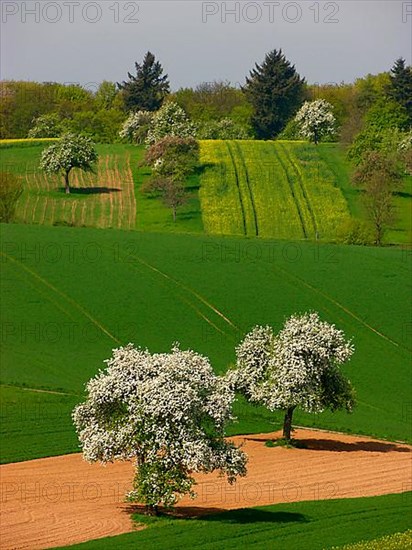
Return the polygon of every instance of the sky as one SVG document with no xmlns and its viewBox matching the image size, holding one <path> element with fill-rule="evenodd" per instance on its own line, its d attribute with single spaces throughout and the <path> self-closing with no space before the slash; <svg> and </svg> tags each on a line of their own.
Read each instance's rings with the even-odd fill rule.
<svg viewBox="0 0 412 550">
<path fill-rule="evenodd" d="M 103 80 L 120 81 L 127 79 L 127 71 L 134 72 L 134 61 L 141 61 L 148 50 L 153 52 L 168 75 L 173 89 L 224 79 L 235 85 L 242 84 L 256 62 L 261 63 L 268 51 L 281 48 L 300 74 L 310 83 L 330 83 L 351 82 L 362 76 L 389 70 L 397 58 L 402 57 L 411 65 L 412 47 L 412 1 L 382 0 L 294 1 L 238 1 L 160 0 L 38 1 L 0 0 L 1 14 L 1 38 L 0 77 L 4 80 L 28 80 L 78 83 L 92 90 Z"/>
</svg>

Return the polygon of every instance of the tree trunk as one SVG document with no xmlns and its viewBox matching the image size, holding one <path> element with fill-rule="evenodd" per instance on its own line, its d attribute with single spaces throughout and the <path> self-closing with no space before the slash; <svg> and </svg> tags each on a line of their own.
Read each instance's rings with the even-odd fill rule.
<svg viewBox="0 0 412 550">
<path fill-rule="evenodd" d="M 291 439 L 292 422 L 293 412 L 296 407 L 294 406 L 288 408 L 285 414 L 284 420 L 283 431 L 283 436 L 286 441 L 290 441 Z"/>
<path fill-rule="evenodd" d="M 69 172 L 65 172 L 65 192 L 66 194 L 70 194 L 69 177 Z"/>
<path fill-rule="evenodd" d="M 176 222 L 176 207 L 173 207 L 173 221 Z"/>
<path fill-rule="evenodd" d="M 382 245 L 383 229 L 382 225 L 379 223 L 377 223 L 376 226 L 376 237 L 375 242 L 377 246 L 381 246 Z"/>
<path fill-rule="evenodd" d="M 146 505 L 146 514 L 152 516 L 158 516 L 159 514 L 159 510 L 157 505 Z"/>
</svg>

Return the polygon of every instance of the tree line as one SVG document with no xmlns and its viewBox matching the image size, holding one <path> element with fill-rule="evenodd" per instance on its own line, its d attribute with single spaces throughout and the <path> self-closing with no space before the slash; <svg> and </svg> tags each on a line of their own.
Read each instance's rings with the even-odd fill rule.
<svg viewBox="0 0 412 550">
<path fill-rule="evenodd" d="M 292 139 L 297 138 L 297 129 L 294 117 L 305 101 L 324 99 L 332 105 L 339 130 L 332 138 L 351 145 L 355 136 L 368 126 L 368 118 L 379 119 L 381 126 L 408 129 L 412 126 L 412 71 L 402 58 L 398 59 L 390 71 L 357 79 L 354 83 L 308 84 L 279 48 L 267 53 L 262 63 L 257 63 L 246 78 L 243 86 L 236 87 L 225 81 L 202 83 L 193 88 L 182 88 L 172 93 L 168 76 L 160 63 L 151 52 L 147 52 L 141 64 L 136 61 L 134 75 L 130 72 L 122 83 L 103 81 L 94 91 L 75 84 L 42 83 L 11 81 L 1 81 L 0 138 L 55 137 L 66 131 L 89 134 L 95 142 L 111 142 L 120 140 L 119 129 L 130 113 L 157 111 L 166 100 L 177 103 L 198 128 L 199 138 L 219 137 L 228 125 L 234 125 L 237 133 L 245 137 L 261 139 L 273 139 L 277 137 Z"/>
<path fill-rule="evenodd" d="M 63 85 L 54 83 L 2 82 L 3 102 L 0 109 L 0 137 L 64 137 L 61 142 L 43 153 L 42 168 L 51 173 L 64 173 L 66 194 L 70 192 L 69 173 L 73 168 L 90 169 L 97 156 L 89 140 L 108 142 L 121 140 L 136 144 L 145 143 L 149 149 L 144 161 L 152 168 L 152 176 L 141 191 L 160 196 L 172 210 L 175 221 L 177 209 L 186 201 L 184 181 L 196 168 L 199 150 L 194 139 L 306 139 L 315 143 L 340 140 L 346 147 L 348 157 L 356 166 L 351 183 L 360 190 L 361 200 L 373 234 L 359 221 L 352 223 L 345 238 L 349 244 L 382 244 L 385 231 L 394 218 L 394 194 L 402 190 L 405 174 L 412 174 L 412 68 L 400 57 L 389 72 L 358 79 L 352 84 L 308 85 L 280 49 L 269 52 L 261 64 L 256 63 L 242 87 L 236 88 L 225 82 L 203 83 L 194 89 L 184 88 L 172 93 L 168 77 L 161 64 L 151 52 L 147 52 L 141 64 L 135 62 L 135 74 L 129 73 L 122 83 L 103 82 L 94 93 L 76 85 Z M 1 220 L 10 221 L 17 196 L 11 178 L 7 176 L 8 185 L 1 198 L 2 203 L 10 203 L 11 208 L 2 208 Z M 80 138 L 88 142 L 79 148 Z"/>
</svg>

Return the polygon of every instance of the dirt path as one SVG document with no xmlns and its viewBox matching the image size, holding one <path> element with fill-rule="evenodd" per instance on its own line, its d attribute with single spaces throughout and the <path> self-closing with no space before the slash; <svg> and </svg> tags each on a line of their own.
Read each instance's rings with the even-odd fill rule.
<svg viewBox="0 0 412 550">
<path fill-rule="evenodd" d="M 214 474 L 197 476 L 197 500 L 184 499 L 179 506 L 183 513 L 199 513 L 291 501 L 366 496 L 403 492 L 412 488 L 412 446 L 334 433 L 299 429 L 295 433 L 295 437 L 306 442 L 308 449 L 267 448 L 263 442 L 276 434 L 239 436 L 232 439 L 238 443 L 244 443 L 244 449 L 249 455 L 248 476 L 231 486 Z M 37 549 L 64 545 L 127 532 L 133 529 L 128 513 L 129 505 L 123 503 L 123 495 L 130 487 L 132 476 L 131 463 L 121 463 L 105 467 L 85 463 L 80 454 L 75 454 L 1 466 L 1 549 Z"/>
</svg>

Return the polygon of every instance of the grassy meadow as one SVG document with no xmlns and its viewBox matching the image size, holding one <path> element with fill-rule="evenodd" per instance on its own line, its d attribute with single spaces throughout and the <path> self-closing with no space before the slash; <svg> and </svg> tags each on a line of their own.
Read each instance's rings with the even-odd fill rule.
<svg viewBox="0 0 412 550">
<path fill-rule="evenodd" d="M 170 210 L 157 198 L 143 194 L 139 189 L 150 173 L 150 169 L 141 165 L 145 147 L 122 144 L 98 145 L 99 160 L 95 173 L 86 174 L 74 169 L 71 175 L 72 195 L 64 195 L 62 178 L 55 176 L 48 176 L 39 169 L 41 151 L 49 144 L 47 140 L 5 140 L 0 142 L 3 170 L 15 173 L 23 179 L 24 191 L 17 208 L 16 219 L 18 223 L 106 228 L 131 229 L 142 231 L 241 236 L 291 240 L 304 240 L 330 242 L 340 241 L 354 219 L 363 220 L 365 216 L 360 203 L 360 192 L 350 185 L 351 168 L 342 149 L 335 143 L 323 143 L 316 146 L 305 142 L 279 141 L 274 142 L 217 140 L 200 142 L 202 167 L 186 181 L 187 203 L 178 210 L 177 222 L 173 222 Z M 406 177 L 404 190 L 394 196 L 395 218 L 384 239 L 387 244 L 409 244 L 412 239 L 412 218 L 410 214 L 412 193 L 412 177 Z"/>
<path fill-rule="evenodd" d="M 249 239 L 149 233 L 130 231 L 20 225 L 2 226 L 2 337 L 3 359 L 1 380 L 3 441 L 2 461 L 11 461 L 58 454 L 57 441 L 61 441 L 61 452 L 76 451 L 77 443 L 69 416 L 74 403 L 81 401 L 85 382 L 101 368 L 114 347 L 131 342 L 153 351 L 167 351 L 175 341 L 208 356 L 217 372 L 224 372 L 235 359 L 234 349 L 246 331 L 256 324 L 270 324 L 279 330 L 286 317 L 295 312 L 317 310 L 325 320 L 335 323 L 354 341 L 356 353 L 345 370 L 356 387 L 359 404 L 352 416 L 344 413 L 314 415 L 296 414 L 296 423 L 407 441 L 412 441 L 409 412 L 411 388 L 409 364 L 411 341 L 409 313 L 410 279 L 410 256 L 403 249 L 356 247 Z M 280 426 L 281 414 L 272 414 L 239 401 L 237 407 L 239 422 L 230 427 L 230 434 L 270 431 Z M 33 423 L 19 408 L 40 406 L 43 399 L 62 411 L 52 425 L 57 437 L 50 439 L 50 420 L 46 414 Z M 26 444 L 16 446 L 16 433 Z M 33 390 L 45 390 L 59 393 L 44 393 Z"/>
</svg>

